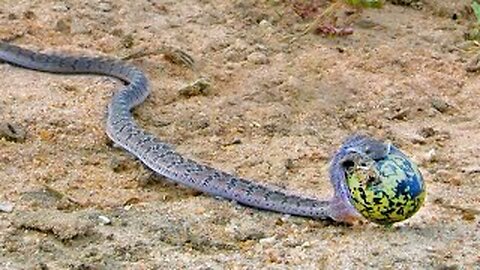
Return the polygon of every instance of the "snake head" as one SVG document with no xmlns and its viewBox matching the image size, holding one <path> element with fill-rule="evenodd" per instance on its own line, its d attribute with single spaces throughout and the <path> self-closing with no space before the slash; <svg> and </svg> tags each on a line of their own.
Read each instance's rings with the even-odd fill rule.
<svg viewBox="0 0 480 270">
<path fill-rule="evenodd" d="M 347 141 L 344 143 L 345 151 L 347 156 L 353 153 L 360 155 L 364 159 L 368 159 L 379 160 L 387 156 L 390 152 L 392 148 L 392 145 L 390 141 L 385 142 L 363 135 L 358 135 Z"/>
<path fill-rule="evenodd" d="M 414 163 L 403 153 L 389 142 L 385 143 L 363 135 L 357 135 L 348 138 L 344 143 L 333 159 L 330 170 L 331 180 L 335 190 L 335 195 L 331 202 L 331 217 L 338 221 L 349 220 L 356 213 L 375 223 L 389 225 L 406 219 L 412 216 L 422 206 L 425 196 L 425 186 L 422 175 Z"/>
<path fill-rule="evenodd" d="M 422 175 L 414 163 L 405 155 L 396 148 L 393 148 L 388 154 L 379 160 L 368 159 L 364 161 L 359 157 L 360 162 L 343 163 L 350 165 L 345 167 L 346 184 L 349 191 L 349 198 L 350 202 L 355 208 L 359 212 L 367 219 L 376 223 L 389 226 L 396 222 L 402 221 L 410 217 L 417 212 L 424 202 L 425 194 L 425 186 Z"/>
</svg>

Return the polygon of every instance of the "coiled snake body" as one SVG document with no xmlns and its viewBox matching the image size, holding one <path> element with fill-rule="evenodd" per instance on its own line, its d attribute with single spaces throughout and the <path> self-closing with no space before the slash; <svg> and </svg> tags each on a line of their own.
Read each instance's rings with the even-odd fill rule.
<svg viewBox="0 0 480 270">
<path fill-rule="evenodd" d="M 389 146 L 367 136 L 357 135 L 349 137 L 333 157 L 330 168 L 330 178 L 335 192 L 333 198 L 329 200 L 319 200 L 290 194 L 261 185 L 256 183 L 198 163 L 192 160 L 184 158 L 165 143 L 139 127 L 135 122 L 131 113 L 132 108 L 142 103 L 147 97 L 149 93 L 149 81 L 143 72 L 136 67 L 119 60 L 102 57 L 78 57 L 39 53 L 24 49 L 14 45 L 0 41 L 0 60 L 28 69 L 54 73 L 77 74 L 97 74 L 115 77 L 125 82 L 126 85 L 114 94 L 109 105 L 106 126 L 106 132 L 113 141 L 137 157 L 152 170 L 178 183 L 209 194 L 233 200 L 245 205 L 267 210 L 294 215 L 311 217 L 321 219 L 332 219 L 336 221 L 350 222 L 359 215 L 349 200 L 345 177 L 345 169 L 342 162 L 352 155 L 358 155 L 372 159 L 383 158 L 390 150 Z"/>
</svg>

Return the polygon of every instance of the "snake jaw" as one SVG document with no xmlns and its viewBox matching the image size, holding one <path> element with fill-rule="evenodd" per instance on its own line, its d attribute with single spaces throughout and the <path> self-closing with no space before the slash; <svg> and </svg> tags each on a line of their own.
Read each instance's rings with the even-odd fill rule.
<svg viewBox="0 0 480 270">
<path fill-rule="evenodd" d="M 349 201 L 343 198 L 335 196 L 330 202 L 329 208 L 330 216 L 334 221 L 350 224 L 354 224 L 355 223 L 362 218 L 362 215 L 351 205 Z"/>
</svg>

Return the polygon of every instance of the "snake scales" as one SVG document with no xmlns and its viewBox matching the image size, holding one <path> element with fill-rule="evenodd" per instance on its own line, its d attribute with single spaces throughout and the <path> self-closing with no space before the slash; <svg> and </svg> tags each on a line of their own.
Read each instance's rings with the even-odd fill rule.
<svg viewBox="0 0 480 270">
<path fill-rule="evenodd" d="M 33 70 L 53 73 L 76 74 L 94 74 L 105 75 L 117 78 L 125 82 L 125 86 L 114 94 L 108 107 L 108 112 L 106 124 L 106 133 L 113 141 L 137 157 L 148 167 L 155 172 L 168 178 L 175 182 L 212 195 L 230 199 L 251 207 L 283 213 L 320 219 L 330 219 L 349 222 L 358 217 L 358 213 L 348 200 L 348 190 L 346 185 L 344 168 L 341 163 L 352 154 L 361 154 L 374 159 L 383 157 L 389 151 L 386 144 L 366 136 L 360 135 L 354 135 L 348 138 L 334 156 L 330 166 L 330 177 L 335 193 L 331 200 L 320 200 L 289 194 L 285 192 L 267 187 L 196 162 L 183 157 L 162 141 L 139 127 L 135 122 L 130 110 L 143 102 L 149 94 L 149 81 L 143 72 L 138 68 L 120 60 L 103 57 L 78 57 L 35 52 L 4 42 L 0 41 L 0 59 L 14 65 Z"/>
</svg>

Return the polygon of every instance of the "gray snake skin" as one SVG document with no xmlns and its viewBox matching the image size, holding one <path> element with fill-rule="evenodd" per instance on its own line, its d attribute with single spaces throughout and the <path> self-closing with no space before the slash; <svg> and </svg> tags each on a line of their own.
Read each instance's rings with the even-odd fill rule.
<svg viewBox="0 0 480 270">
<path fill-rule="evenodd" d="M 95 74 L 111 76 L 122 80 L 126 85 L 114 94 L 109 105 L 106 126 L 106 133 L 113 141 L 137 157 L 148 167 L 155 172 L 176 182 L 211 195 L 233 200 L 241 204 L 261 209 L 288 214 L 323 219 L 331 219 L 341 222 L 350 222 L 358 217 L 358 213 L 349 202 L 344 169 L 341 163 L 353 154 L 366 155 L 371 158 L 380 158 L 388 153 L 388 145 L 364 135 L 354 135 L 348 138 L 334 156 L 332 160 L 329 173 L 335 193 L 332 199 L 326 201 L 294 195 L 258 184 L 182 157 L 164 142 L 139 127 L 135 122 L 131 113 L 132 108 L 142 103 L 149 94 L 149 81 L 143 72 L 139 69 L 122 61 L 104 57 L 78 57 L 34 52 L 5 42 L 0 41 L 0 59 L 11 64 L 33 70 L 53 73 L 76 74 Z"/>
</svg>

